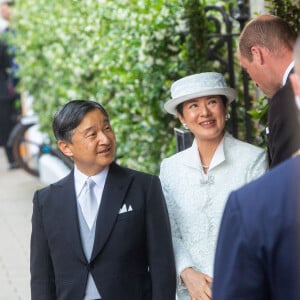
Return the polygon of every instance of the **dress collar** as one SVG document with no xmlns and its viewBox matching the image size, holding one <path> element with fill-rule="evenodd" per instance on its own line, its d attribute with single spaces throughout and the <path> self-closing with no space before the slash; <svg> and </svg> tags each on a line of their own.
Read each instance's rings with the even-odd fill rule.
<svg viewBox="0 0 300 300">
<path fill-rule="evenodd" d="M 209 170 L 215 167 L 221 163 L 225 160 L 224 147 L 224 137 L 223 137 L 216 150 L 211 161 L 209 168 Z M 224 135 L 225 136 L 226 132 Z"/>
<path fill-rule="evenodd" d="M 186 163 L 188 166 L 202 170 L 202 166 L 199 153 L 197 143 L 195 138 L 191 147 L 185 151 L 186 155 Z M 220 142 L 212 158 L 209 169 L 210 170 L 215 167 L 221 163 L 225 160 L 224 145 L 224 140 L 226 136 L 231 136 L 226 131 L 223 138 Z"/>
</svg>

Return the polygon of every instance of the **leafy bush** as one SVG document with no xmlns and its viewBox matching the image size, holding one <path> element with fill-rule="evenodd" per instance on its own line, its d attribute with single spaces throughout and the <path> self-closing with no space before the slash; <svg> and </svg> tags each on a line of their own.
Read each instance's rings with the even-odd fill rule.
<svg viewBox="0 0 300 300">
<path fill-rule="evenodd" d="M 157 174 L 161 159 L 174 153 L 176 149 L 173 128 L 179 124 L 176 118 L 163 112 L 163 104 L 170 97 L 169 90 L 171 84 L 174 80 L 191 73 L 212 70 L 223 72 L 224 66 L 207 60 L 207 48 L 214 40 L 208 40 L 207 36 L 212 29 L 204 14 L 204 6 L 211 4 L 225 5 L 228 9 L 230 3 L 237 1 L 161 0 L 154 1 L 144 0 L 116 0 L 112 1 L 78 0 L 59 1 L 37 0 L 17 1 L 15 8 L 16 13 L 14 25 L 17 33 L 14 40 L 17 50 L 17 60 L 20 66 L 21 90 L 30 92 L 34 99 L 34 109 L 39 117 L 42 130 L 48 132 L 52 139 L 51 128 L 52 116 L 59 106 L 72 99 L 90 99 L 98 101 L 104 105 L 111 117 L 111 122 L 117 136 L 118 148 L 117 155 L 119 162 L 132 168 Z M 243 118 L 245 113 L 242 105 L 238 104 L 239 121 Z M 240 71 L 238 64 L 236 68 Z"/>
<path fill-rule="evenodd" d="M 295 31 L 299 33 L 300 31 L 300 26 L 299 28 L 300 20 L 300 2 L 296 0 L 266 0 L 266 6 L 270 12 L 271 13 L 275 15 L 280 17 L 288 22 L 293 27 Z"/>
<path fill-rule="evenodd" d="M 163 111 L 163 103 L 169 98 L 169 88 L 172 81 L 184 75 L 201 62 L 201 49 L 205 49 L 205 40 L 195 32 L 204 24 L 199 1 L 126 1 L 79 1 L 74 0 L 64 1 L 30 0 L 17 2 L 16 9 L 15 27 L 17 32 L 14 42 L 17 46 L 17 61 L 21 67 L 22 89 L 27 91 L 34 97 L 34 110 L 39 116 L 42 129 L 51 135 L 51 120 L 54 113 L 60 105 L 72 99 L 93 99 L 102 103 L 111 114 L 111 121 L 117 136 L 119 161 L 130 167 L 149 172 L 157 173 L 162 158 L 175 152 L 175 142 L 172 128 L 178 124 L 176 119 Z M 191 61 L 193 54 L 196 64 Z M 200 14 L 201 18 L 197 17 L 196 12 Z"/>
</svg>

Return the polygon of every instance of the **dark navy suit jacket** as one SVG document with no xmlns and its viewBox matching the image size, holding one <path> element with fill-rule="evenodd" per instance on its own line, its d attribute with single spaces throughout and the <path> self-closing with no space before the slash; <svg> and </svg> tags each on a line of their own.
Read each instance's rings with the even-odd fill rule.
<svg viewBox="0 0 300 300">
<path fill-rule="evenodd" d="M 213 300 L 281 300 L 285 299 L 292 300 L 300 299 L 299 261 L 300 255 L 298 244 L 300 238 L 299 233 L 299 210 L 298 203 L 300 199 L 300 157 L 287 160 L 270 171 L 260 178 L 236 191 L 232 192 L 226 205 L 220 229 L 216 251 L 213 288 Z"/>
<path fill-rule="evenodd" d="M 35 193 L 32 220 L 31 255 L 30 267 L 31 271 L 31 291 L 33 300 L 76 300 L 83 299 L 89 270 L 90 271 L 103 300 L 175 300 L 176 275 L 169 222 L 167 209 L 158 177 L 124 168 L 113 163 L 110 167 L 105 185 L 97 219 L 94 245 L 90 263 L 86 259 L 81 241 L 74 184 L 74 172 L 58 182 Z M 125 204 L 133 210 L 126 213 L 119 214 L 119 210 Z"/>
</svg>

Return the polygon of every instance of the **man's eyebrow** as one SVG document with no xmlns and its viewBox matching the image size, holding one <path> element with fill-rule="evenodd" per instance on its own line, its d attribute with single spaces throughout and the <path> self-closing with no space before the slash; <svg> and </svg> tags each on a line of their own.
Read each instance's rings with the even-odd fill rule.
<svg viewBox="0 0 300 300">
<path fill-rule="evenodd" d="M 91 126 L 80 130 L 77 131 L 82 134 L 86 134 L 87 133 L 95 128 L 95 126 Z"/>
<path fill-rule="evenodd" d="M 92 130 L 96 129 L 98 127 L 94 125 L 93 125 L 91 126 L 90 126 L 81 130 L 77 131 L 80 133 L 85 134 Z M 106 117 L 103 121 L 103 125 L 110 125 L 109 119 L 107 118 Z"/>
</svg>

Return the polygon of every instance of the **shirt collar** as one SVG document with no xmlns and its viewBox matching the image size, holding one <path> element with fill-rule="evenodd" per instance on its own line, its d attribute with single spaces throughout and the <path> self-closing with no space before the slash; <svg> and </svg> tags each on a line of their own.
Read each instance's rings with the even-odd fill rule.
<svg viewBox="0 0 300 300">
<path fill-rule="evenodd" d="M 282 86 L 283 86 L 285 85 L 289 74 L 294 67 L 295 63 L 296 62 L 292 61 L 286 70 L 284 74 L 282 82 Z"/>
<path fill-rule="evenodd" d="M 79 171 L 75 164 L 74 169 L 74 176 L 75 188 L 77 199 L 80 194 L 85 184 L 86 180 L 89 176 L 86 175 Z M 99 188 L 101 192 L 103 190 L 107 175 L 108 174 L 109 166 L 106 167 L 106 168 L 99 173 L 91 177 L 96 184 L 97 188 Z"/>
</svg>

